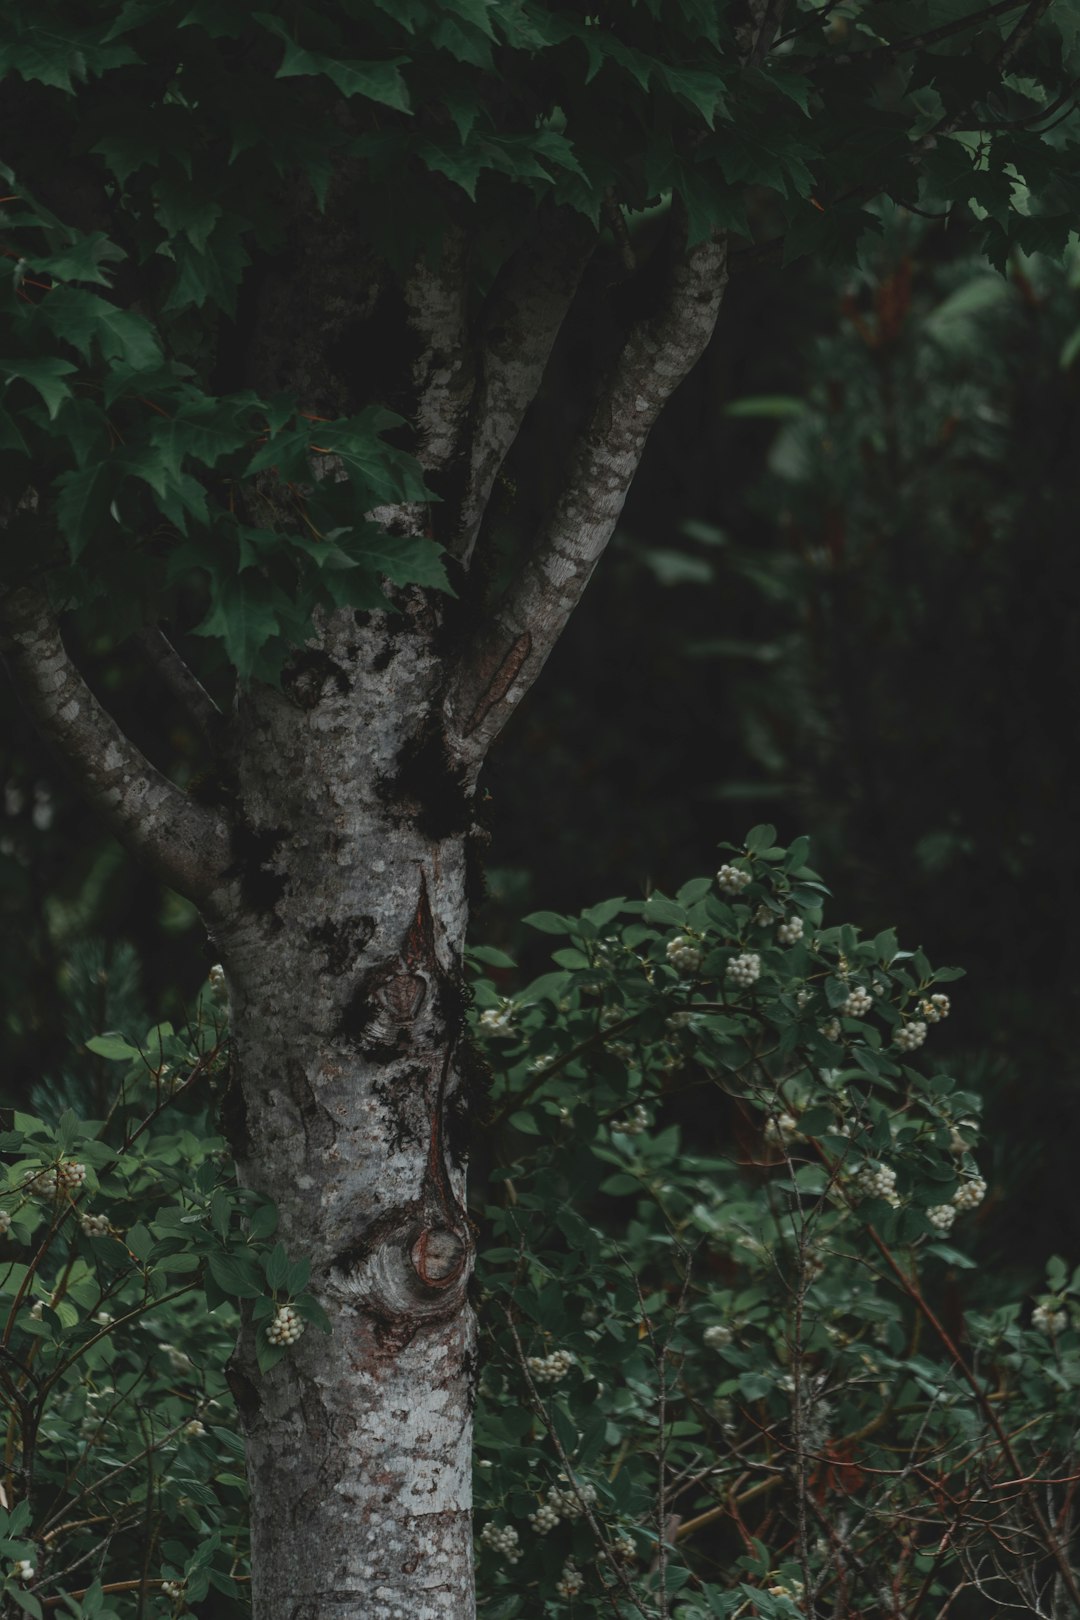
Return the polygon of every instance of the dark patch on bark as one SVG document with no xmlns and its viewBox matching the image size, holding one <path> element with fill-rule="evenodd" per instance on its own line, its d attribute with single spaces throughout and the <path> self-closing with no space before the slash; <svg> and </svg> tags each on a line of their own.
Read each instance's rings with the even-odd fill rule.
<svg viewBox="0 0 1080 1620">
<path fill-rule="evenodd" d="M 415 449 L 415 430 L 410 426 L 418 403 L 412 375 L 422 349 L 421 339 L 410 325 L 407 305 L 399 287 L 391 284 L 384 287 L 372 313 L 343 325 L 336 336 L 333 359 L 334 369 L 357 399 L 382 401 L 408 420 L 402 427 L 384 435 L 388 442 L 410 451 Z"/>
<path fill-rule="evenodd" d="M 447 1153 L 455 1168 L 460 1168 L 468 1161 L 476 1120 L 484 1118 L 494 1079 L 494 1070 L 470 1034 L 464 1033 L 459 1043 L 456 1059 L 460 1082 L 447 1106 L 444 1124 L 444 1136 Z"/>
<path fill-rule="evenodd" d="M 233 863 L 224 874 L 225 880 L 238 879 L 246 907 L 260 916 L 271 914 L 284 893 L 286 878 L 271 869 L 271 864 L 285 838 L 283 829 L 254 829 L 247 822 L 239 821 L 232 828 L 232 845 Z"/>
<path fill-rule="evenodd" d="M 221 1127 L 229 1143 L 234 1158 L 243 1159 L 249 1154 L 251 1143 L 246 1100 L 239 1076 L 239 1068 L 233 1052 L 230 1048 L 226 1085 L 219 1109 Z"/>
<path fill-rule="evenodd" d="M 363 914 L 338 921 L 329 919 L 306 932 L 310 943 L 324 952 L 327 971 L 331 977 L 338 978 L 351 971 L 375 932 L 375 919 Z"/>
<path fill-rule="evenodd" d="M 393 980 L 402 976 L 394 964 L 384 963 L 371 969 L 362 976 L 344 1005 L 336 1031 L 338 1036 L 356 1045 L 373 1061 L 385 1064 L 407 1053 L 410 1041 L 408 1024 L 388 1018 L 384 997 L 386 990 Z"/>
<path fill-rule="evenodd" d="M 399 751 L 395 776 L 382 779 L 378 785 L 379 794 L 387 804 L 400 808 L 404 799 L 410 807 L 410 823 L 435 842 L 466 832 L 472 821 L 472 795 L 466 785 L 466 769 L 452 758 L 441 726 L 436 718 L 429 716 L 415 735 Z"/>
<path fill-rule="evenodd" d="M 328 682 L 333 682 L 339 694 L 344 695 L 350 691 L 351 683 L 345 670 L 322 649 L 306 648 L 292 654 L 282 680 L 282 688 L 302 710 L 309 711 L 316 707 L 322 697 Z"/>
<path fill-rule="evenodd" d="M 288 1066 L 289 1089 L 299 1111 L 308 1149 L 314 1148 L 317 1152 L 325 1154 L 335 1144 L 337 1137 L 337 1125 L 332 1115 L 320 1101 L 306 1075 L 296 1062 L 291 1061 Z"/>
<path fill-rule="evenodd" d="M 490 844 L 491 836 L 486 827 L 474 825 L 465 839 L 465 896 L 469 918 L 474 921 L 488 899 L 488 888 L 483 853 Z"/>
<path fill-rule="evenodd" d="M 235 1352 L 226 1365 L 225 1378 L 233 1397 L 245 1428 L 249 1428 L 257 1420 L 261 1406 L 261 1402 L 258 1387 L 241 1369 L 237 1362 Z"/>
<path fill-rule="evenodd" d="M 372 660 L 371 666 L 372 672 L 381 672 L 386 669 L 399 650 L 395 636 L 388 633 L 381 649 Z"/>
<path fill-rule="evenodd" d="M 391 1153 L 408 1148 L 424 1148 L 428 1139 L 428 1123 L 417 1103 L 423 1099 L 427 1082 L 427 1071 L 421 1066 L 412 1066 L 394 1075 L 373 1080 L 371 1084 L 371 1092 L 385 1110 L 390 1125 L 387 1146 Z"/>
</svg>

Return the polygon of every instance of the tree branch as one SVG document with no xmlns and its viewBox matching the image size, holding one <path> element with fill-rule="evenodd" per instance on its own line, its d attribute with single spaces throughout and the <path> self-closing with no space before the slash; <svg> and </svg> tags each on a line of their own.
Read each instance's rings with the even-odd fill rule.
<svg viewBox="0 0 1080 1620">
<path fill-rule="evenodd" d="M 673 253 L 660 310 L 633 329 L 578 442 L 567 483 L 532 555 L 526 560 L 450 680 L 447 696 L 447 736 L 463 761 L 477 767 L 518 700 L 536 678 L 586 586 L 614 530 L 649 433 L 665 403 L 705 349 L 714 328 L 726 280 L 726 236 L 716 236 L 690 249 L 680 246 Z"/>
<path fill-rule="evenodd" d="M 419 437 L 416 455 L 427 472 L 438 472 L 450 462 L 457 450 L 472 396 L 474 380 L 467 330 L 468 240 L 460 225 L 447 230 L 434 268 L 422 260 L 415 265 L 403 288 L 409 326 L 422 345 L 412 365 L 412 381 L 417 399 L 415 421 Z"/>
<path fill-rule="evenodd" d="M 136 633 L 134 639 L 146 659 L 210 744 L 216 748 L 226 723 L 223 713 L 161 629 L 155 625 L 147 625 Z"/>
<path fill-rule="evenodd" d="M 0 596 L 0 642 L 16 688 L 38 728 L 74 770 L 85 792 L 127 845 L 157 871 L 166 882 L 197 903 L 207 898 L 229 860 L 229 838 L 223 817 L 195 803 L 157 771 L 145 759 L 92 694 L 66 652 L 55 616 L 44 594 L 25 585 Z"/>
<path fill-rule="evenodd" d="M 467 564 L 471 556 L 495 479 L 518 433 L 527 409 L 535 397 L 548 359 L 597 239 L 595 231 L 582 217 L 569 210 L 539 210 L 536 231 L 503 268 L 490 295 L 483 319 L 474 431 L 470 447 L 468 471 L 451 549 Z"/>
</svg>

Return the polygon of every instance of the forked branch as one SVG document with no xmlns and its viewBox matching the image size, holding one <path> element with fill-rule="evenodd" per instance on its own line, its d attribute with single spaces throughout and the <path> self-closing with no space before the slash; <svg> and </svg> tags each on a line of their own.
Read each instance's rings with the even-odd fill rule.
<svg viewBox="0 0 1080 1620">
<path fill-rule="evenodd" d="M 538 675 L 583 592 L 613 532 L 650 431 L 665 403 L 703 352 L 713 331 L 727 278 L 726 237 L 717 235 L 689 249 L 680 233 L 669 263 L 667 284 L 658 311 L 633 329 L 576 446 L 567 482 L 531 556 L 526 559 L 451 678 L 447 696 L 447 735 L 461 760 L 476 769 L 513 708 Z"/>
<path fill-rule="evenodd" d="M 83 788 L 123 841 L 170 885 L 195 902 L 205 900 L 230 859 L 227 825 L 220 815 L 197 804 L 151 766 L 90 691 L 66 651 L 54 613 L 45 595 L 24 585 L 0 596 L 0 642 L 17 691 L 39 729 L 77 774 Z"/>
</svg>

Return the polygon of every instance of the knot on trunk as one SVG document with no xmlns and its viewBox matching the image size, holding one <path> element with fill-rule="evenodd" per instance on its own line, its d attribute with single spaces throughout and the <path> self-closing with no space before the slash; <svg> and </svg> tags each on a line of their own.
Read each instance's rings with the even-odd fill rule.
<svg viewBox="0 0 1080 1620">
<path fill-rule="evenodd" d="M 474 1256 L 467 1233 L 444 1224 L 438 1215 L 429 1222 L 414 1218 L 407 1221 L 385 1220 L 376 1224 L 356 1250 L 339 1256 L 335 1262 L 331 1292 L 384 1321 L 405 1325 L 450 1316 L 463 1305 Z"/>
</svg>

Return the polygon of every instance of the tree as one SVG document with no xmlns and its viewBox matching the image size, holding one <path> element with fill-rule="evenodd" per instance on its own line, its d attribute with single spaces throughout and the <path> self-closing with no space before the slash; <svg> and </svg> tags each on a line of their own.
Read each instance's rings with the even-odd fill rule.
<svg viewBox="0 0 1080 1620">
<path fill-rule="evenodd" d="M 1013 243 L 1056 251 L 1075 219 L 1075 153 L 1053 121 L 1073 95 L 1078 14 L 1065 0 L 985 6 L 664 2 L 585 13 L 559 4 L 337 0 L 268 15 L 231 5 L 132 0 L 115 15 L 61 1 L 11 10 L 0 39 L 10 112 L 2 241 L 12 265 L 4 342 L 4 647 L 23 702 L 133 852 L 199 905 L 227 975 L 234 1046 L 227 1124 L 240 1180 L 279 1205 L 283 1238 L 313 1255 L 313 1289 L 332 1323 L 260 1378 L 248 1322 L 231 1369 L 252 1479 L 257 1615 L 465 1616 L 473 1612 L 468 1468 L 475 1343 L 467 1294 L 474 1242 L 463 1202 L 469 1116 L 484 1083 L 463 1036 L 468 870 L 481 840 L 475 790 L 487 752 L 544 663 L 605 549 L 656 416 L 711 339 L 729 267 L 814 252 L 844 263 L 881 224 L 873 201 L 972 210 L 999 269 Z M 607 359 L 586 379 L 535 545 L 519 558 L 500 548 L 499 471 L 522 432 L 569 307 L 593 307 Z M 94 694 L 60 636 L 59 613 L 88 635 L 133 640 L 154 678 L 200 720 L 208 772 L 185 789 L 158 773 Z"/>
</svg>

